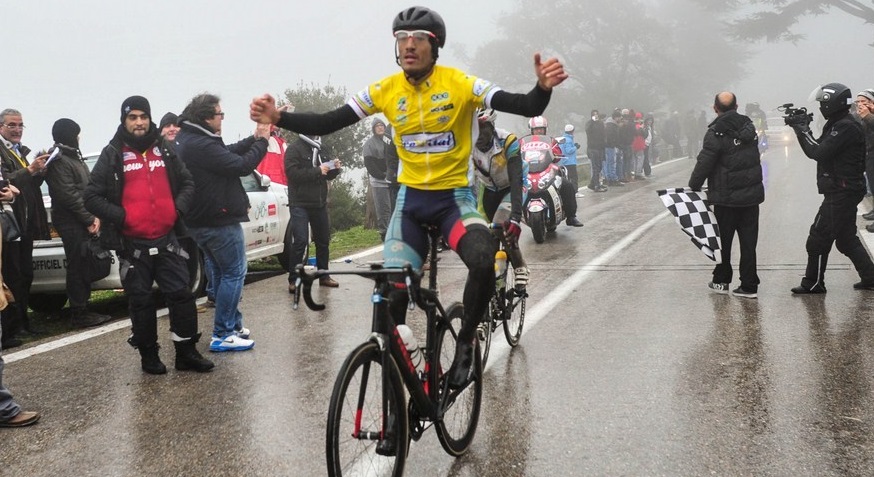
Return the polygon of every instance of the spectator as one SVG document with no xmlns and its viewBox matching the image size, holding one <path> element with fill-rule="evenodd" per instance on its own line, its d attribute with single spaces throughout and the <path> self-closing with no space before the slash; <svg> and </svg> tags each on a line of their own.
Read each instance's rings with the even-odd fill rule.
<svg viewBox="0 0 874 477">
<path fill-rule="evenodd" d="M 625 186 L 619 179 L 619 172 L 621 172 L 621 156 L 618 151 L 619 139 L 619 124 L 621 121 L 621 112 L 616 108 L 610 117 L 605 122 L 605 176 L 608 186 Z"/>
<path fill-rule="evenodd" d="M 342 163 L 338 160 L 325 160 L 321 155 L 321 140 L 319 136 L 300 135 L 291 145 L 286 152 L 285 161 L 286 174 L 290 180 L 289 195 L 289 204 L 291 209 L 292 249 L 289 258 L 289 293 L 295 292 L 296 266 L 307 261 L 306 253 L 310 240 L 310 228 L 316 249 L 315 254 L 317 269 L 328 270 L 329 261 L 330 224 L 327 206 L 328 200 L 328 181 L 334 179 L 340 172 Z M 321 286 L 336 288 L 340 285 L 329 276 L 322 276 L 319 282 Z"/>
<path fill-rule="evenodd" d="M 287 143 L 282 137 L 279 129 L 271 125 L 267 153 L 256 169 L 260 173 L 269 176 L 272 182 L 288 186 L 288 182 L 284 168 L 284 156 L 287 149 Z M 284 111 L 294 109 L 288 104 L 279 108 Z"/>
<path fill-rule="evenodd" d="M 194 297 L 189 288 L 188 256 L 179 244 L 177 236 L 186 234 L 181 218 L 188 211 L 194 192 L 194 185 L 188 170 L 160 137 L 157 126 L 152 122 L 149 101 L 141 96 L 131 96 L 122 103 L 120 125 L 111 141 L 101 152 L 84 195 L 86 209 L 101 220 L 101 243 L 116 251 L 119 259 L 119 272 L 128 301 L 133 331 L 128 341 L 140 353 L 142 370 L 150 374 L 165 374 L 167 367 L 160 361 L 157 339 L 157 316 L 152 287 L 155 281 L 162 291 L 169 310 L 170 333 L 176 352 L 176 370 L 210 371 L 215 365 L 197 352 L 196 345 L 201 335 L 197 331 L 197 316 Z"/>
<path fill-rule="evenodd" d="M 652 113 L 648 113 L 644 120 L 644 130 L 645 144 L 643 170 L 645 177 L 650 177 L 652 172 L 652 164 L 657 163 L 656 134 L 654 127 L 654 118 Z"/>
<path fill-rule="evenodd" d="M 604 192 L 608 190 L 601 182 L 602 169 L 604 171 L 604 163 L 606 147 L 605 125 L 601 118 L 598 110 L 592 110 L 591 114 L 591 118 L 587 123 L 585 129 L 587 140 L 587 155 L 589 159 L 591 167 L 591 178 L 587 188 L 596 192 Z"/>
<path fill-rule="evenodd" d="M 369 176 L 369 182 L 377 218 L 377 226 L 382 242 L 384 240 L 392 210 L 391 201 L 390 183 L 386 178 L 388 159 L 387 149 L 391 146 L 385 142 L 386 124 L 379 118 L 374 118 L 371 126 L 373 134 L 365 143 L 363 149 L 364 162 Z"/>
<path fill-rule="evenodd" d="M 644 161 L 644 152 L 646 148 L 646 139 L 642 113 L 637 112 L 635 116 L 634 127 L 634 134 L 632 142 L 633 166 L 632 174 L 634 180 L 644 180 L 644 175 L 643 169 Z"/>
<path fill-rule="evenodd" d="M 856 112 L 860 119 L 865 133 L 866 152 L 865 157 L 865 170 L 867 189 L 870 191 L 874 190 L 874 113 L 874 89 L 866 89 L 857 94 L 855 102 L 856 108 Z M 863 218 L 867 220 L 874 220 L 874 209 L 870 212 L 863 214 Z M 874 232 L 874 224 L 870 224 L 865 227 L 868 232 Z"/>
<path fill-rule="evenodd" d="M 243 351 L 254 348 L 254 341 L 250 339 L 250 330 L 243 326 L 243 316 L 239 309 L 247 268 L 244 233 L 241 223 L 249 221 L 248 215 L 249 201 L 239 177 L 253 173 L 266 154 L 270 129 L 268 125 L 257 125 L 255 135 L 226 147 L 221 137 L 224 116 L 218 95 L 201 94 L 194 97 L 183 111 L 180 120 L 181 130 L 177 139 L 178 156 L 191 172 L 195 187 L 194 199 L 185 220 L 190 234 L 214 265 L 215 303 L 214 328 L 209 350 L 214 352 Z"/>
<path fill-rule="evenodd" d="M 60 153 L 49 165 L 46 177 L 50 196 L 52 200 L 52 223 L 62 240 L 67 263 L 66 270 L 66 288 L 69 304 L 72 325 L 77 328 L 95 326 L 110 320 L 110 316 L 87 311 L 87 306 L 90 298 L 92 277 L 87 275 L 86 255 L 83 253 L 92 237 L 100 233 L 100 220 L 85 209 L 83 195 L 90 178 L 90 172 L 82 157 L 79 147 L 80 126 L 74 120 L 63 118 L 56 121 L 52 128 L 52 134 L 56 147 L 60 149 Z"/>
<path fill-rule="evenodd" d="M 756 298 L 760 281 L 757 272 L 756 250 L 759 226 L 759 206 L 764 200 L 764 190 L 760 157 L 755 127 L 749 117 L 737 113 L 737 100 L 732 92 L 721 92 L 715 98 L 713 107 L 718 116 L 705 132 L 703 148 L 697 156 L 697 162 L 689 180 L 689 187 L 699 191 L 706 179 L 708 186 L 708 200 L 712 204 L 722 240 L 721 260 L 714 268 L 709 288 L 716 293 L 727 294 L 732 278 L 731 253 L 734 236 L 737 232 L 740 248 L 740 286 L 732 291 L 733 295 L 748 298 Z"/>
<path fill-rule="evenodd" d="M 175 147 L 175 140 L 180 128 L 178 124 L 178 116 L 172 112 L 167 112 L 162 118 L 159 124 L 160 135 L 168 142 L 168 145 L 171 149 Z"/>
<path fill-rule="evenodd" d="M 31 164 L 27 159 L 30 149 L 20 143 L 25 127 L 20 111 L 7 109 L 0 112 L 0 136 L 2 143 L 0 150 L 0 166 L 2 166 L 2 176 L 20 191 L 20 195 L 11 205 L 21 230 L 20 240 L 9 242 L 3 247 L 2 266 L 2 273 L 6 278 L 7 284 L 16 298 L 15 304 L 10 306 L 0 314 L 0 325 L 3 329 L 2 348 L 9 349 L 22 344 L 21 340 L 15 337 L 22 328 L 26 331 L 33 332 L 27 312 L 31 285 L 33 280 L 33 241 L 50 239 L 47 217 L 40 188 L 44 180 L 47 154 L 36 157 Z"/>
<path fill-rule="evenodd" d="M 623 109 L 619 125 L 618 144 L 618 148 L 621 152 L 621 160 L 617 157 L 617 173 L 619 177 L 619 181 L 627 183 L 632 180 L 633 166 L 634 163 L 632 146 L 636 132 L 634 120 L 634 110 Z"/>
<path fill-rule="evenodd" d="M 571 124 L 567 124 L 564 129 L 563 141 L 560 142 L 560 148 L 562 152 L 562 158 L 559 164 L 565 168 L 567 172 L 567 179 L 571 184 L 576 197 L 583 197 L 583 194 L 579 193 L 577 157 L 577 151 L 579 148 L 579 144 L 575 142 L 573 134 L 575 127 Z"/>
<path fill-rule="evenodd" d="M 3 372 L 5 364 L 2 357 L 2 348 L 0 348 L 0 427 L 25 427 L 36 423 L 41 417 L 39 413 L 34 411 L 23 411 L 20 405 L 15 402 L 11 393 L 3 384 Z M 0 201 L 10 201 L 14 199 L 16 194 L 14 187 L 7 187 L 0 190 Z M 9 305 L 3 293 L 0 293 L 0 310 L 4 310 Z M 0 282 L 4 281 L 1 274 L 0 276 Z M 2 338 L 2 329 L 0 329 L 0 338 Z"/>
</svg>

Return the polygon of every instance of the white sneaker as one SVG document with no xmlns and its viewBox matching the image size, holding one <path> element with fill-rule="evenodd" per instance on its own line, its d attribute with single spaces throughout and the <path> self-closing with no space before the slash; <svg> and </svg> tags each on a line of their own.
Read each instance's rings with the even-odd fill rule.
<svg viewBox="0 0 874 477">
<path fill-rule="evenodd" d="M 250 330 L 242 326 L 241 330 L 235 330 L 234 333 L 237 337 L 245 339 L 249 339 L 250 335 Z"/>
<path fill-rule="evenodd" d="M 252 349 L 254 346 L 254 341 L 252 340 L 242 338 L 234 334 L 223 339 L 213 336 L 210 345 L 209 350 L 213 352 L 240 351 L 244 351 Z"/>
<path fill-rule="evenodd" d="M 514 269 L 515 278 L 514 284 L 517 289 L 522 289 L 526 287 L 529 281 L 529 269 L 526 267 L 521 267 Z"/>
<path fill-rule="evenodd" d="M 575 194 L 576 198 L 581 198 L 585 197 L 583 193 L 579 193 L 579 192 Z"/>
</svg>

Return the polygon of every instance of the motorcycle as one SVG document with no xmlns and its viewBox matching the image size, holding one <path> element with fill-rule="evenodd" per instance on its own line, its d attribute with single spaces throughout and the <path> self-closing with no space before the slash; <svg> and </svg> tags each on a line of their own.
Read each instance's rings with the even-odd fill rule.
<svg viewBox="0 0 874 477">
<path fill-rule="evenodd" d="M 522 158 L 528 165 L 528 180 L 530 187 L 527 193 L 527 199 L 523 207 L 523 220 L 531 229 L 536 243 L 543 243 L 547 231 L 554 231 L 565 218 L 565 211 L 559 191 L 564 179 L 561 168 L 557 163 L 558 144 L 552 137 L 541 135 L 529 135 L 519 139 L 520 150 Z"/>
</svg>

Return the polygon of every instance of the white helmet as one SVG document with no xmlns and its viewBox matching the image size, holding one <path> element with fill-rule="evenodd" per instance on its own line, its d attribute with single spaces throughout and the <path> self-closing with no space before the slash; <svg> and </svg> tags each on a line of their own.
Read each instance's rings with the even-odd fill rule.
<svg viewBox="0 0 874 477">
<path fill-rule="evenodd" d="M 564 131 L 568 133 L 572 133 L 575 129 L 573 125 L 571 124 L 567 124 L 564 129 Z"/>
<path fill-rule="evenodd" d="M 538 128 L 542 128 L 546 130 L 548 126 L 548 123 L 545 117 L 541 116 L 536 116 L 529 119 L 528 124 L 529 128 L 533 133 L 533 129 Z"/>
</svg>

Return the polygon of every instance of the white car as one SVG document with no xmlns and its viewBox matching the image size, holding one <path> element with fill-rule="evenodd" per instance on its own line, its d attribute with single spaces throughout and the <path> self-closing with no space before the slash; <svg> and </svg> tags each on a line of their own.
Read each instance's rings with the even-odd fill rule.
<svg viewBox="0 0 874 477">
<path fill-rule="evenodd" d="M 247 259 L 252 260 L 277 255 L 282 266 L 287 269 L 288 262 L 285 251 L 290 248 L 288 186 L 271 182 L 270 178 L 256 171 L 240 178 L 250 202 L 249 221 L 243 223 L 246 245 Z M 62 242 L 55 229 L 51 227 L 52 239 L 36 241 L 34 245 L 33 259 L 34 279 L 31 289 L 30 307 L 36 311 L 51 312 L 60 310 L 67 301 L 65 282 L 67 262 Z M 191 238 L 182 238 L 180 242 L 190 255 L 189 268 L 191 275 L 191 287 L 197 296 L 202 293 L 206 284 L 202 255 Z M 109 276 L 92 284 L 92 290 L 122 289 L 122 285 L 119 278 L 117 257 L 113 254 L 112 267 Z M 42 184 L 43 199 L 51 221 L 51 201 L 46 184 Z M 86 157 L 85 161 L 89 168 L 93 167 L 100 155 L 94 154 Z"/>
</svg>

